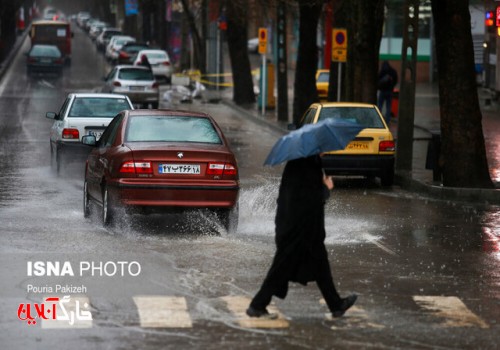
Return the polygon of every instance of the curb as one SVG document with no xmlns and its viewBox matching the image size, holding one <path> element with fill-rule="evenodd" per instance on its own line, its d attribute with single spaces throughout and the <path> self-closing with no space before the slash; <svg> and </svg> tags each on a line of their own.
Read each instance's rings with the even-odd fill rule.
<svg viewBox="0 0 500 350">
<path fill-rule="evenodd" d="M 404 189 L 412 192 L 425 194 L 431 198 L 448 201 L 461 201 L 488 204 L 500 204 L 500 189 L 462 188 L 452 188 L 429 184 L 413 178 L 409 176 L 395 173 L 395 183 Z M 265 119 L 254 114 L 251 109 L 247 109 L 237 105 L 233 102 L 226 99 L 222 98 L 220 102 L 225 105 L 235 110 L 262 126 L 268 127 L 281 134 L 285 134 L 288 132 L 285 124 L 281 125 L 276 122 Z M 413 127 L 429 132 L 426 128 L 416 125 Z"/>
</svg>

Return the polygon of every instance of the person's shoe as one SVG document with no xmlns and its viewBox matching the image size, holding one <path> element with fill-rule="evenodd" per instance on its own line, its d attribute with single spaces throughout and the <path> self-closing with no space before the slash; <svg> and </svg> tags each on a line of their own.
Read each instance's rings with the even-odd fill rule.
<svg viewBox="0 0 500 350">
<path fill-rule="evenodd" d="M 269 313 L 266 308 L 262 310 L 256 309 L 251 306 L 250 305 L 246 311 L 246 313 L 249 317 L 253 317 L 265 319 L 269 319 L 273 320 L 278 318 L 278 315 L 275 313 Z"/>
<path fill-rule="evenodd" d="M 357 299 L 357 294 L 353 294 L 343 299 L 342 298 L 342 302 L 338 310 L 336 310 L 332 312 L 332 316 L 336 318 L 339 317 L 343 316 L 346 311 L 352 306 L 353 306 Z"/>
</svg>

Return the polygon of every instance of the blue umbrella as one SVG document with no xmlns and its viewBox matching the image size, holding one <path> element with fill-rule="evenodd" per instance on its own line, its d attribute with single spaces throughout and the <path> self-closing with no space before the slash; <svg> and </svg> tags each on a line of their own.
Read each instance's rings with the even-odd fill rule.
<svg viewBox="0 0 500 350">
<path fill-rule="evenodd" d="M 344 149 L 356 136 L 364 127 L 352 122 L 340 119 L 329 118 L 316 124 L 308 124 L 280 138 L 273 147 L 263 165 L 276 165 L 286 161 L 305 157 L 326 152 Z"/>
</svg>

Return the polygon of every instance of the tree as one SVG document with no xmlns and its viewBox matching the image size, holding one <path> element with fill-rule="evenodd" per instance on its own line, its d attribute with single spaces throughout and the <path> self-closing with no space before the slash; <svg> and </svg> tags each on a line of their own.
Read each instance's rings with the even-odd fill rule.
<svg viewBox="0 0 500 350">
<path fill-rule="evenodd" d="M 441 154 L 440 161 L 443 171 L 443 186 L 460 187 L 493 188 L 493 184 L 489 175 L 482 125 L 482 115 L 480 109 L 474 70 L 474 56 L 471 31 L 471 22 L 468 0 L 432 0 L 432 10 L 435 26 L 435 39 L 439 78 L 439 92 L 441 123 Z"/>
<path fill-rule="evenodd" d="M 302 0 L 298 0 L 299 10 L 299 41 L 296 66 L 294 88 L 293 113 L 293 123 L 299 126 L 300 119 L 309 106 L 313 103 L 318 101 L 315 77 L 318 59 L 318 48 L 316 44 L 316 37 L 319 18 L 322 9 L 323 1 Z"/>
<path fill-rule="evenodd" d="M 226 1 L 227 31 L 227 40 L 232 69 L 233 81 L 234 85 L 233 92 L 233 99 L 235 103 L 240 105 L 245 104 L 250 104 L 255 102 L 255 95 L 253 89 L 253 83 L 250 62 L 248 54 L 247 43 L 248 38 L 247 29 L 248 22 L 247 18 L 248 8 L 248 4 L 247 0 L 243 0 L 235 1 Z"/>
</svg>

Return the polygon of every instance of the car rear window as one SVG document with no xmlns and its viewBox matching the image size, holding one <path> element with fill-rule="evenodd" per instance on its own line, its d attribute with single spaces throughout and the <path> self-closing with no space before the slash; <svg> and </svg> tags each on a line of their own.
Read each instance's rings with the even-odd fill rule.
<svg viewBox="0 0 500 350">
<path fill-rule="evenodd" d="M 54 57 L 60 57 L 61 55 L 60 51 L 56 46 L 36 45 L 32 48 L 30 55 L 33 56 Z"/>
<path fill-rule="evenodd" d="M 322 72 L 318 74 L 317 82 L 326 83 L 330 82 L 329 81 L 329 72 Z"/>
<path fill-rule="evenodd" d="M 126 99 L 120 98 L 98 98 L 80 97 L 75 99 L 69 112 L 69 117 L 78 118 L 110 118 L 114 117 L 123 110 L 129 109 L 131 108 Z"/>
<path fill-rule="evenodd" d="M 208 118 L 184 116 L 174 117 L 144 116 L 134 116 L 129 121 L 126 138 L 127 142 L 147 142 L 151 141 L 172 142 L 206 143 L 215 144 L 223 144 L 213 124 Z"/>
<path fill-rule="evenodd" d="M 385 127 L 380 117 L 375 108 L 357 107 L 325 107 L 321 109 L 318 121 L 324 120 L 330 118 L 338 119 L 347 121 L 358 124 L 366 128 L 385 128 Z"/>
<path fill-rule="evenodd" d="M 148 53 L 146 54 L 148 58 L 148 59 L 161 60 L 166 60 L 168 59 L 166 54 L 161 52 L 157 53 L 156 52 L 154 53 Z"/>
<path fill-rule="evenodd" d="M 122 69 L 120 70 L 118 75 L 119 79 L 124 80 L 132 80 L 147 81 L 154 80 L 154 78 L 153 74 L 150 70 L 146 69 L 128 68 L 126 69 Z"/>
</svg>

